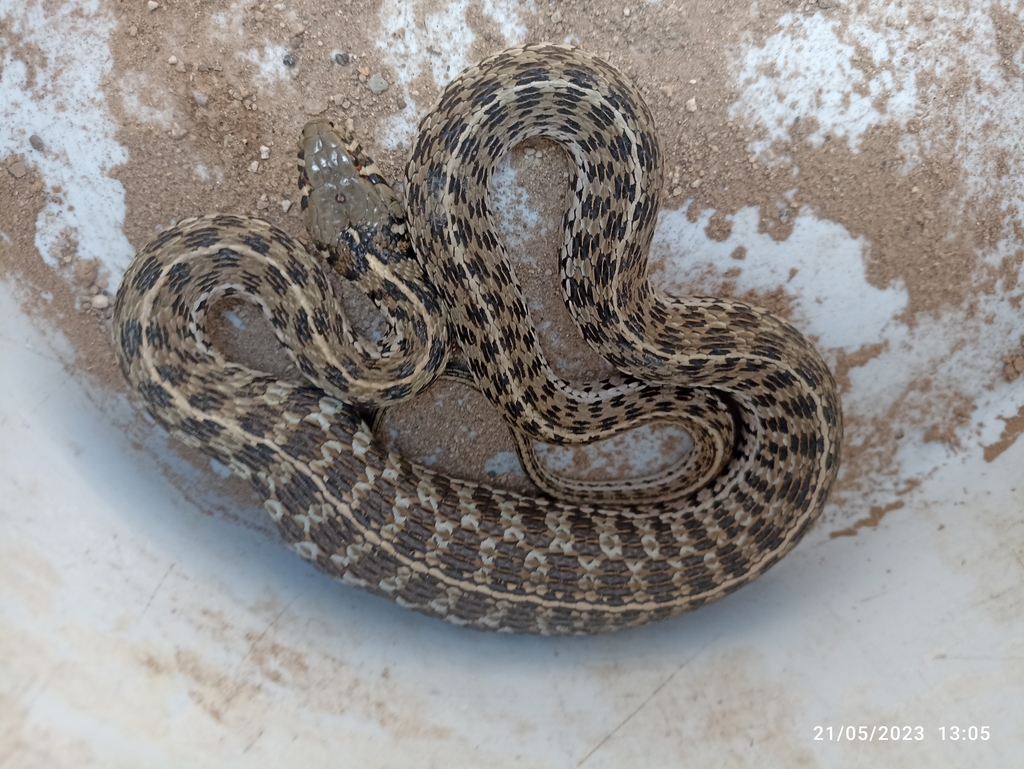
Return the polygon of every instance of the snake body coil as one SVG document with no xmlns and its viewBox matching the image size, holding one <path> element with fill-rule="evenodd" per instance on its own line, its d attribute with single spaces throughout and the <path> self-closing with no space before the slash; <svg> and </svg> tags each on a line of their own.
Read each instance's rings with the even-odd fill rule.
<svg viewBox="0 0 1024 769">
<path fill-rule="evenodd" d="M 123 371 L 161 425 L 253 482 L 286 542 L 325 573 L 416 610 L 477 629 L 554 634 L 605 632 L 673 616 L 718 599 L 758 577 L 794 547 L 820 512 L 839 466 L 842 413 L 831 373 L 811 344 L 789 324 L 765 311 L 726 299 L 662 296 L 647 281 L 647 253 L 657 215 L 661 173 L 651 116 L 637 93 L 613 68 L 580 49 L 547 45 L 507 50 L 462 73 L 446 88 L 436 108 L 422 122 L 407 173 L 407 225 L 392 192 L 354 145 L 322 122 L 308 126 L 302 138 L 308 227 L 335 267 L 364 285 L 392 323 L 392 334 L 377 347 L 363 343 L 348 328 L 321 259 L 266 222 L 227 215 L 190 219 L 161 234 L 135 257 L 118 291 L 114 315 L 115 344 Z M 445 370 L 450 335 L 457 338 L 477 385 L 524 438 L 566 443 L 594 440 L 666 414 L 692 433 L 698 446 L 682 474 L 652 482 L 674 492 L 654 497 L 629 484 L 557 498 L 524 496 L 440 475 L 384 449 L 352 403 L 383 405 L 410 397 Z M 533 136 L 550 136 L 574 159 L 561 262 L 562 291 L 585 340 L 624 374 L 624 380 L 580 388 L 556 377 L 544 358 L 518 285 L 490 222 L 486 189 L 494 166 L 513 145 Z M 259 303 L 310 383 L 284 381 L 224 359 L 207 341 L 204 317 L 215 300 L 233 294 Z"/>
</svg>

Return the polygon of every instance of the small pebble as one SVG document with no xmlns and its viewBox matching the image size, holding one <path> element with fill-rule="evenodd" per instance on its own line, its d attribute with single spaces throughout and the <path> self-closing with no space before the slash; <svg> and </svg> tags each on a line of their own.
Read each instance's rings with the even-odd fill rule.
<svg viewBox="0 0 1024 769">
<path fill-rule="evenodd" d="M 169 133 L 170 137 L 174 140 L 179 140 L 185 137 L 188 133 L 187 129 L 183 128 L 177 123 L 173 123 Z"/>
<path fill-rule="evenodd" d="M 931 21 L 935 19 L 936 13 L 934 8 L 928 7 L 923 10 L 923 19 L 926 21 Z"/>
<path fill-rule="evenodd" d="M 254 14 L 254 19 L 258 22 L 259 22 L 263 21 L 265 17 L 263 13 L 257 10 Z"/>
<path fill-rule="evenodd" d="M 148 0 L 147 6 L 150 11 L 154 11 L 159 7 L 159 3 L 154 0 Z"/>
<path fill-rule="evenodd" d="M 269 159 L 270 155 L 270 147 L 262 145 L 260 147 L 260 153 L 261 159 Z"/>
<path fill-rule="evenodd" d="M 32 148 L 38 151 L 42 151 L 44 147 L 43 140 L 36 134 L 32 134 L 29 138 L 29 142 Z"/>
<path fill-rule="evenodd" d="M 138 29 L 136 25 L 132 24 L 128 29 L 128 33 L 130 37 L 135 37 L 138 33 Z"/>
<path fill-rule="evenodd" d="M 698 188 L 701 184 L 702 180 L 698 178 L 698 179 L 693 180 L 690 185 L 694 189 Z"/>
<path fill-rule="evenodd" d="M 97 260 L 93 259 L 83 259 L 77 261 L 74 271 L 75 279 L 78 284 L 84 287 L 88 287 L 94 283 L 97 277 L 99 264 Z"/>
<path fill-rule="evenodd" d="M 250 164 L 249 168 L 250 172 L 254 173 L 258 172 L 259 168 L 259 163 L 258 161 L 254 161 Z"/>
<path fill-rule="evenodd" d="M 326 103 L 321 101 L 312 100 L 305 103 L 304 108 L 306 114 L 311 116 L 318 115 L 326 111 L 327 107 Z"/>
<path fill-rule="evenodd" d="M 44 185 L 41 180 L 37 179 L 38 180 L 34 181 L 30 187 L 30 191 L 34 193 L 38 193 L 38 192 L 42 191 Z"/>
<path fill-rule="evenodd" d="M 561 23 L 562 19 L 560 11 L 557 10 L 551 14 L 551 22 L 555 24 Z"/>
<path fill-rule="evenodd" d="M 21 178 L 25 176 L 27 172 L 27 169 L 24 163 L 20 161 L 16 161 L 7 167 L 9 173 L 16 178 Z"/>
<path fill-rule="evenodd" d="M 348 65 L 351 60 L 350 55 L 347 53 L 338 51 L 333 53 L 332 60 L 335 64 L 340 65 Z"/>
<path fill-rule="evenodd" d="M 680 185 L 673 188 L 670 196 L 677 197 L 683 194 L 683 189 Z"/>
<path fill-rule="evenodd" d="M 685 104 L 686 110 L 691 113 L 696 112 L 697 106 L 695 98 L 691 97 Z"/>
<path fill-rule="evenodd" d="M 199 91 L 193 91 L 193 97 L 197 105 L 201 107 L 206 107 L 208 103 L 209 99 L 208 95 L 203 92 Z"/>
<path fill-rule="evenodd" d="M 629 17 L 630 13 L 631 12 L 629 7 L 625 7 L 623 10 L 623 16 L 625 17 Z"/>
<path fill-rule="evenodd" d="M 171 55 L 166 62 L 170 65 L 175 65 L 178 63 L 178 59 L 175 55 Z"/>
<path fill-rule="evenodd" d="M 294 67 L 297 63 L 297 57 L 293 54 L 288 52 L 283 58 L 283 62 L 285 66 L 290 67 Z"/>
<path fill-rule="evenodd" d="M 289 211 L 292 205 L 292 201 L 286 199 L 282 199 L 280 203 L 283 212 L 286 213 Z"/>
<path fill-rule="evenodd" d="M 289 29 L 290 33 L 294 36 L 298 36 L 303 34 L 305 30 L 305 26 L 300 22 L 296 21 L 289 24 Z"/>
<path fill-rule="evenodd" d="M 389 84 L 380 73 L 375 73 L 368 79 L 367 86 L 372 93 L 379 95 L 388 89 Z"/>
<path fill-rule="evenodd" d="M 104 294 L 97 294 L 91 298 L 91 304 L 94 309 L 106 309 L 110 304 L 110 297 Z"/>
</svg>

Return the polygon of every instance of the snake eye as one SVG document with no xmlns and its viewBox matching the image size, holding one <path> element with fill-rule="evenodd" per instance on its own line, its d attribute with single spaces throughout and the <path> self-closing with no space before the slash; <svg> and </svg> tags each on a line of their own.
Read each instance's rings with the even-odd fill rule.
<svg viewBox="0 0 1024 769">
<path fill-rule="evenodd" d="M 346 198 L 344 194 L 342 193 L 338 193 L 335 198 L 336 202 L 337 202 L 342 204 L 346 202 Z"/>
</svg>

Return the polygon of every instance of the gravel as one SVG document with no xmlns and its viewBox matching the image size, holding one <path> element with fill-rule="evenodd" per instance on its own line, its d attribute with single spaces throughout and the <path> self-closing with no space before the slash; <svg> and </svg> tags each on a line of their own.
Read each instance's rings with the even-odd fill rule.
<svg viewBox="0 0 1024 769">
<path fill-rule="evenodd" d="M 378 95 L 386 91 L 390 84 L 380 73 L 375 73 L 367 80 L 367 86 L 372 93 Z"/>
</svg>

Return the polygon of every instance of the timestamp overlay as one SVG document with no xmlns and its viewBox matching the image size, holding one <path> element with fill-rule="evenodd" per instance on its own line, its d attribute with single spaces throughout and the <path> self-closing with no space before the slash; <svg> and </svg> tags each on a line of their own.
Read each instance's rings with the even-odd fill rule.
<svg viewBox="0 0 1024 769">
<path fill-rule="evenodd" d="M 908 725 L 892 724 L 868 725 L 818 725 L 813 728 L 813 741 L 821 742 L 922 742 L 929 738 L 952 742 L 988 742 L 991 738 L 991 729 L 988 725 L 974 726 L 944 725 L 928 729 L 921 725 Z"/>
<path fill-rule="evenodd" d="M 811 766 L 861 766 L 863 761 L 869 761 L 872 766 L 915 766 L 921 761 L 932 767 L 960 767 L 968 760 L 972 766 L 999 767 L 1019 766 L 1009 747 L 1017 738 L 1019 727 L 1010 727 L 1007 732 L 984 721 L 961 720 L 954 722 L 893 721 L 888 723 L 844 722 L 822 722 L 811 726 L 806 736 L 810 750 L 817 760 Z"/>
</svg>

